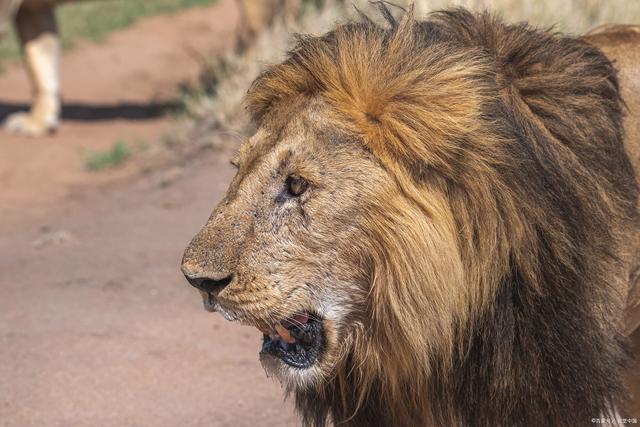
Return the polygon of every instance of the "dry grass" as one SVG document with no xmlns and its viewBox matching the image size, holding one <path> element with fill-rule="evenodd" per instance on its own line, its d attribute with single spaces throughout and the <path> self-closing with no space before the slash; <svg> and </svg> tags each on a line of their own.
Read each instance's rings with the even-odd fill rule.
<svg viewBox="0 0 640 427">
<path fill-rule="evenodd" d="M 89 40 L 95 42 L 102 42 L 110 33 L 127 27 L 133 24 L 138 20 L 145 17 L 162 14 L 168 14 L 196 6 L 204 6 L 212 4 L 217 0 L 112 0 L 108 1 L 74 2 L 60 5 L 56 11 L 61 31 L 63 47 L 67 49 L 74 47 L 79 40 Z M 20 46 L 13 31 L 8 36 L 0 41 L 0 61 L 14 60 L 20 57 Z"/>
<path fill-rule="evenodd" d="M 218 131 L 234 132 L 241 137 L 249 131 L 242 106 L 242 100 L 250 84 L 259 72 L 268 64 L 276 63 L 282 60 L 292 41 L 291 33 L 307 33 L 319 35 L 331 29 L 335 24 L 356 17 L 355 7 L 371 16 L 376 16 L 375 7 L 368 0 L 326 1 L 327 6 L 320 10 L 310 7 L 298 22 L 280 22 L 259 36 L 254 48 L 241 56 L 232 55 L 215 61 L 205 72 L 208 81 L 216 81 L 215 90 L 209 92 L 194 90 L 191 96 L 185 98 L 185 110 L 190 119 L 186 132 L 181 132 L 180 139 L 207 145 L 216 145 Z M 640 0 L 417 0 L 414 2 L 418 17 L 426 15 L 429 11 L 458 6 L 462 6 L 474 10 L 491 10 L 511 22 L 526 21 L 543 28 L 553 27 L 557 30 L 577 35 L 602 23 L 640 23 Z M 411 1 L 394 0 L 393 3 L 406 7 Z"/>
<path fill-rule="evenodd" d="M 419 13 L 426 13 L 431 10 L 455 6 L 463 6 L 475 10 L 489 9 L 498 12 L 508 21 L 528 21 L 535 25 L 543 27 L 555 26 L 560 31 L 577 34 L 582 33 L 588 29 L 604 23 L 633 23 L 640 24 L 640 1 L 634 0 L 417 0 L 416 7 Z"/>
</svg>

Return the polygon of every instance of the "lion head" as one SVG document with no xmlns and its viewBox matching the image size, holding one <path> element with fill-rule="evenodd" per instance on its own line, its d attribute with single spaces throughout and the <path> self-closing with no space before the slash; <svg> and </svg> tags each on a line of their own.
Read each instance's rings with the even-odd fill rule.
<svg viewBox="0 0 640 427">
<path fill-rule="evenodd" d="M 258 130 L 241 148 L 233 162 L 238 170 L 223 199 L 185 252 L 182 268 L 189 281 L 201 291 L 207 309 L 258 328 L 264 333 L 260 361 L 292 390 L 307 423 L 322 425 L 330 414 L 335 423 L 415 425 L 426 422 L 515 425 L 517 420 L 546 422 L 609 409 L 620 392 L 618 371 L 622 360 L 615 321 L 622 300 L 599 284 L 619 285 L 624 250 L 619 226 L 631 218 L 636 194 L 631 168 L 622 148 L 620 103 L 614 69 L 603 55 L 585 42 L 531 29 L 525 25 L 507 26 L 486 14 L 476 15 L 460 10 L 432 14 L 428 21 L 415 22 L 410 11 L 398 22 L 383 8 L 390 25 L 384 28 L 368 20 L 341 26 L 323 37 L 301 37 L 285 62 L 268 68 L 250 88 L 246 103 Z M 582 375 L 589 369 L 588 387 L 569 387 L 553 375 Z M 464 404 L 473 404 L 473 413 L 465 413 Z M 605 144 L 607 156 L 595 154 Z"/>
</svg>

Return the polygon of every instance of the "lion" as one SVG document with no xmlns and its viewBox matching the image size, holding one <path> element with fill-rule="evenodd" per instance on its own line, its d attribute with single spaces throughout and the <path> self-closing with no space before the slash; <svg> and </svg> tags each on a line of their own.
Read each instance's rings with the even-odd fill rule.
<svg viewBox="0 0 640 427">
<path fill-rule="evenodd" d="M 625 79 L 637 73 L 639 45 L 625 47 L 631 62 L 620 59 L 626 103 L 622 101 L 619 79 L 600 35 L 581 38 L 538 30 L 523 23 L 510 26 L 489 13 L 454 9 L 431 13 L 423 22 L 415 19 L 411 8 L 398 19 L 382 6 L 386 26 L 365 17 L 318 37 L 300 37 L 285 61 L 265 69 L 247 92 L 247 108 L 257 128 L 232 161 L 238 170 L 220 204 L 185 250 L 181 268 L 190 284 L 202 293 L 205 309 L 262 330 L 261 364 L 285 385 L 306 425 L 490 426 L 578 425 L 630 415 L 623 375 L 631 363 L 624 315 L 640 264 L 640 224 L 637 181 L 628 153 L 639 153 L 637 93 Z"/>
</svg>

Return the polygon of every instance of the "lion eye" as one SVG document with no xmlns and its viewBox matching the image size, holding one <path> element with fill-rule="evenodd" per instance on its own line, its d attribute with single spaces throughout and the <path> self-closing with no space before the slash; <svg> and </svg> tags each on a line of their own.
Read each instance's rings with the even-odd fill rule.
<svg viewBox="0 0 640 427">
<path fill-rule="evenodd" d="M 303 194 L 307 190 L 308 186 L 308 182 L 303 178 L 297 175 L 289 175 L 286 180 L 286 185 L 287 191 L 290 196 L 297 197 Z"/>
</svg>

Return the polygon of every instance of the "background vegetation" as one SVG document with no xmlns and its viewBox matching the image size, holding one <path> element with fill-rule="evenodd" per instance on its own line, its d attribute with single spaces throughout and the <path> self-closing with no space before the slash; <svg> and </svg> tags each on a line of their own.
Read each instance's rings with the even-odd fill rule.
<svg viewBox="0 0 640 427">
<path fill-rule="evenodd" d="M 242 99 L 251 82 L 267 64 L 276 63 L 282 60 L 286 51 L 291 47 L 292 33 L 307 33 L 319 35 L 331 29 L 336 23 L 358 18 L 356 8 L 371 17 L 379 16 L 374 3 L 368 0 L 325 0 L 321 1 L 306 1 L 306 7 L 299 19 L 291 20 L 279 19 L 274 25 L 259 36 L 254 47 L 241 55 L 233 54 L 221 59 L 215 59 L 203 69 L 203 84 L 198 88 L 190 88 L 183 100 L 183 110 L 189 118 L 187 134 L 179 136 L 187 141 L 208 145 L 216 145 L 215 130 L 231 131 L 241 136 L 250 132 L 242 106 Z M 416 16 L 421 17 L 434 10 L 450 7 L 464 7 L 474 10 L 490 10 L 511 22 L 527 21 L 536 26 L 574 34 L 580 34 L 596 26 L 606 23 L 621 23 L 640 24 L 640 0 L 415 0 Z M 390 2 L 406 8 L 412 1 L 408 0 L 393 0 Z M 390 7 L 397 12 L 401 12 L 400 8 Z"/>
<path fill-rule="evenodd" d="M 217 0 L 97 0 L 63 4 L 58 7 L 56 12 L 62 37 L 63 48 L 70 49 L 80 40 L 87 40 L 95 42 L 101 42 L 110 33 L 133 24 L 140 18 L 154 15 L 170 13 L 195 6 L 200 6 L 212 4 Z M 0 60 L 18 58 L 20 49 L 16 36 L 13 32 L 10 36 L 0 41 Z"/>
<path fill-rule="evenodd" d="M 431 10 L 454 6 L 462 6 L 476 10 L 489 9 L 501 14 L 507 21 L 528 21 L 537 26 L 546 27 L 554 26 L 560 31 L 578 34 L 603 23 L 625 23 L 640 24 L 640 1 L 636 0 L 416 0 L 416 7 L 419 13 L 426 13 Z"/>
</svg>

